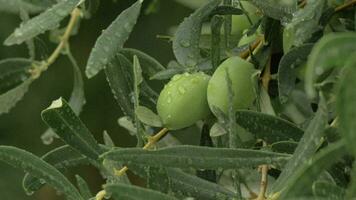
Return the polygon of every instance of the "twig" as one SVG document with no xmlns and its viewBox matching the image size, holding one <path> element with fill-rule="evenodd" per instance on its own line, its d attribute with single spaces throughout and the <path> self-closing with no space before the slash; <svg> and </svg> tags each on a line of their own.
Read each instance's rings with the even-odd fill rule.
<svg viewBox="0 0 356 200">
<path fill-rule="evenodd" d="M 242 52 L 239 56 L 244 59 L 245 59 L 249 56 L 251 51 L 254 51 L 257 47 L 261 45 L 262 42 L 263 44 L 263 38 L 261 37 L 257 38 L 249 47 L 249 48 Z"/>
<path fill-rule="evenodd" d="M 259 193 L 256 199 L 254 200 L 264 200 L 266 199 L 265 195 L 267 190 L 268 180 L 268 172 L 269 168 L 268 165 L 261 165 L 259 168 L 261 172 L 261 176 L 260 189 Z M 266 146 L 266 142 L 263 142 L 263 146 Z"/>
<path fill-rule="evenodd" d="M 147 149 L 151 147 L 152 146 L 168 132 L 168 129 L 166 128 L 164 128 L 160 130 L 157 134 L 152 137 L 149 138 L 148 141 L 143 148 L 143 149 Z M 119 170 L 116 170 L 115 168 L 115 175 L 117 176 L 121 176 L 129 169 L 127 168 L 129 167 L 125 166 Z"/>
<path fill-rule="evenodd" d="M 71 17 L 67 26 L 65 32 L 61 38 L 61 40 L 57 47 L 56 48 L 47 60 L 42 62 L 39 67 L 31 70 L 30 73 L 32 74 L 32 78 L 35 79 L 39 77 L 43 71 L 46 71 L 49 66 L 54 63 L 59 56 L 60 54 L 67 44 L 74 27 L 79 18 L 81 14 L 81 13 L 80 9 L 76 8 L 72 11 L 71 16 Z"/>
<path fill-rule="evenodd" d="M 353 5 L 354 4 L 356 4 L 356 0 L 352 0 L 348 2 L 335 8 L 335 12 L 337 12 L 347 8 Z"/>
</svg>

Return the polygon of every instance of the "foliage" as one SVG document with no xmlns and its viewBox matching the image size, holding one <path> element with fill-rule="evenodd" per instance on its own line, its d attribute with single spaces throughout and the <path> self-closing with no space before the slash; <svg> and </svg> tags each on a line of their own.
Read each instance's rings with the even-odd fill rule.
<svg viewBox="0 0 356 200">
<path fill-rule="evenodd" d="M 8 46 L 25 42 L 28 46 L 30 58 L 9 58 L 0 61 L 0 114 L 8 112 L 19 102 L 32 84 L 62 55 L 67 56 L 73 66 L 73 91 L 68 102 L 61 96 L 40 114 L 49 128 L 43 135 L 44 144 L 50 144 L 57 136 L 65 144 L 40 157 L 16 147 L 0 145 L 0 160 L 26 172 L 23 182 L 24 191 L 30 196 L 46 184 L 54 188 L 69 200 L 114 198 L 112 199 L 184 199 L 190 197 L 197 199 L 351 199 L 356 198 L 356 166 L 352 166 L 356 155 L 356 127 L 353 121 L 356 117 L 356 5 L 356 0 L 249 0 L 176 1 L 195 9 L 192 14 L 179 24 L 172 39 L 172 50 L 176 60 L 171 61 L 166 67 L 147 53 L 124 46 L 140 17 L 140 13 L 147 7 L 146 14 L 159 12 L 159 0 L 138 0 L 119 14 L 114 21 L 100 35 L 91 51 L 85 70 L 86 78 L 92 78 L 103 70 L 114 97 L 123 113 L 118 123 L 137 139 L 137 147 L 117 147 L 108 133 L 104 132 L 104 144 L 99 143 L 79 116 L 85 102 L 84 83 L 81 71 L 70 49 L 70 36 L 78 33 L 80 21 L 93 19 L 100 4 L 100 0 L 45 0 L 0 0 L 1 11 L 20 15 L 23 21 L 3 43 Z M 187 91 L 179 85 L 169 93 L 169 101 L 174 98 L 173 104 L 164 111 L 169 120 L 173 110 L 180 114 L 171 120 L 184 119 L 189 121 L 175 130 L 170 127 L 164 127 L 166 119 L 156 113 L 157 101 L 163 87 L 171 77 L 187 76 L 199 72 L 212 76 L 225 60 L 237 56 L 252 67 L 252 73 L 241 73 L 241 63 L 226 65 L 234 70 L 221 71 L 216 90 L 225 89 L 226 96 L 208 94 L 218 101 L 224 100 L 224 110 L 211 104 L 208 116 L 193 118 L 200 101 L 205 102 L 206 91 Z M 63 173 L 65 169 L 83 164 L 91 165 L 100 171 L 105 181 L 101 190 L 93 194 L 84 178 L 76 175 L 77 188 Z M 49 57 L 37 56 L 35 39 L 47 31 L 61 33 L 57 46 Z M 200 137 L 200 145 L 188 145 L 186 141 L 170 142 L 178 137 L 180 131 L 188 131 L 191 138 Z M 243 36 L 234 34 L 232 27 L 241 23 L 250 23 Z M 128 170 L 145 181 L 145 186 L 135 185 L 126 174 Z M 233 105 L 242 97 L 251 96 L 252 102 L 235 109 Z M 240 38 L 252 36 L 254 40 L 238 47 Z M 244 15 L 245 22 L 231 21 L 232 15 Z M 191 86 L 195 79 L 191 78 L 186 86 Z M 259 20 L 250 20 L 252 13 Z M 152 133 L 162 127 L 156 135 Z"/>
</svg>

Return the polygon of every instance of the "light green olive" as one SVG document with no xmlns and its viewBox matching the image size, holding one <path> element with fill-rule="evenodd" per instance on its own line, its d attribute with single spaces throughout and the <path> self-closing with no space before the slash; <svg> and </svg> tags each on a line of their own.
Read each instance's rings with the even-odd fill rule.
<svg viewBox="0 0 356 200">
<path fill-rule="evenodd" d="M 243 33 L 243 31 L 250 28 L 251 26 L 251 24 L 248 19 L 246 15 L 242 14 L 243 15 L 233 15 L 232 18 L 232 33 L 233 35 L 237 35 L 237 37 L 241 37 Z M 257 22 L 259 20 L 260 16 L 257 15 L 258 10 L 255 6 L 248 2 L 241 1 L 242 5 L 247 12 L 249 16 L 252 23 L 253 24 Z"/>
<path fill-rule="evenodd" d="M 171 130 L 181 129 L 187 127 L 204 118 L 209 114 L 209 107 L 207 101 L 207 86 L 210 78 L 211 77 L 201 72 L 197 73 L 192 74 L 186 73 L 173 76 L 169 83 L 164 87 L 159 96 L 157 104 L 157 111 L 165 127 Z"/>
<path fill-rule="evenodd" d="M 229 100 L 229 96 L 226 75 L 228 74 L 231 81 L 232 90 L 233 94 L 233 110 L 241 109 L 245 109 L 252 105 L 252 104 L 255 99 L 255 95 L 253 87 L 253 82 L 251 78 L 255 71 L 254 66 L 250 63 L 244 60 L 239 57 L 231 57 L 224 61 L 217 69 L 212 76 L 209 82 L 207 92 L 208 103 L 212 111 L 214 112 L 214 107 L 218 108 L 226 114 L 228 110 Z"/>
</svg>

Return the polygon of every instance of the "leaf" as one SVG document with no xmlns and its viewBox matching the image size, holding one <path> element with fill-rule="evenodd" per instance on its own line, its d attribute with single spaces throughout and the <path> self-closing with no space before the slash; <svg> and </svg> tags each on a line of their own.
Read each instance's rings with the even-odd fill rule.
<svg viewBox="0 0 356 200">
<path fill-rule="evenodd" d="M 49 164 L 45 162 L 36 156 L 26 151 L 19 149 L 15 147 L 4 146 L 0 146 L 0 160 L 1 160 L 13 166 L 24 170 L 34 176 L 38 178 L 43 180 L 60 192 L 64 194 L 69 200 L 83 200 L 83 199 L 75 187 L 68 181 L 64 175 L 59 172 L 59 171 Z"/>
<path fill-rule="evenodd" d="M 287 154 L 282 154 L 256 150 L 240 149 L 215 148 L 184 145 L 176 146 L 164 148 L 157 150 L 145 150 L 137 148 L 119 149 L 114 149 L 100 156 L 105 159 L 113 160 L 122 162 L 135 163 L 142 165 L 154 166 L 159 167 L 163 166 L 167 167 L 188 168 L 190 167 L 202 169 L 214 169 L 221 168 L 225 169 L 257 166 L 261 164 L 272 164 L 278 166 L 282 165 L 291 157 Z"/>
<path fill-rule="evenodd" d="M 29 3 L 22 0 L 0 0 L 0 12 L 7 12 L 12 13 L 19 14 L 21 9 L 22 9 L 29 13 L 37 13 L 42 11 L 46 8 L 40 6 Z"/>
<path fill-rule="evenodd" d="M 266 15 L 272 18 L 279 20 L 285 21 L 292 18 L 292 14 L 297 10 L 297 1 L 295 0 L 250 0 L 251 4 L 252 3 L 258 8 Z"/>
<path fill-rule="evenodd" d="M 165 69 L 165 67 L 160 64 L 156 59 L 141 51 L 136 49 L 128 48 L 124 48 L 119 50 L 119 53 L 123 55 L 127 58 L 130 59 L 134 57 L 132 56 L 137 56 L 138 59 L 142 68 L 143 73 L 149 76 L 149 77 L 152 76 L 158 72 Z"/>
<path fill-rule="evenodd" d="M 124 114 L 129 116 L 130 118 L 134 118 L 134 113 L 132 100 L 133 88 L 133 74 L 132 65 L 126 57 L 121 54 L 117 54 L 107 65 L 105 68 L 106 77 L 108 82 L 117 101 Z"/>
<path fill-rule="evenodd" d="M 352 55 L 346 63 L 345 68 L 341 76 L 338 88 L 337 97 L 337 109 L 339 117 L 339 125 L 340 131 L 351 153 L 356 157 L 356 148 L 354 142 L 352 142 L 356 140 L 356 125 L 352 119 L 356 119 L 356 109 L 355 105 L 356 99 L 356 92 L 355 88 L 356 80 L 356 60 L 355 58 L 356 54 L 352 54 Z"/>
<path fill-rule="evenodd" d="M 309 159 L 313 156 L 320 146 L 322 142 L 323 133 L 326 128 L 327 124 L 327 114 L 325 104 L 322 99 L 317 112 L 314 117 L 309 124 L 294 153 L 292 157 L 285 166 L 284 170 L 282 172 L 279 177 L 273 185 L 271 191 L 276 192 L 283 189 L 282 188 L 286 186 L 286 183 L 290 181 L 290 176 L 296 172 L 302 165 L 306 164 Z"/>
<path fill-rule="evenodd" d="M 321 19 L 326 1 L 322 1 L 316 0 L 318 1 L 309 1 L 303 9 L 299 9 L 293 16 L 291 22 L 287 24 L 286 28 L 284 30 L 285 39 L 288 41 L 293 41 L 292 45 L 299 46 L 303 44 L 308 41 L 312 37 L 314 33 L 321 30 L 323 27 L 320 26 L 319 21 Z"/>
<path fill-rule="evenodd" d="M 108 131 L 104 131 L 103 134 L 103 140 L 105 145 L 109 147 L 115 147 L 115 145 L 112 139 L 108 133 L 106 132 Z"/>
<path fill-rule="evenodd" d="M 243 110 L 239 110 L 236 114 L 236 119 L 238 124 L 251 133 L 257 138 L 262 139 L 268 143 L 272 143 L 280 141 L 286 141 L 290 140 L 295 141 L 299 141 L 303 134 L 303 130 L 299 129 L 297 126 L 290 122 L 281 118 L 276 117 L 268 114 L 264 114 L 259 112 Z"/>
<path fill-rule="evenodd" d="M 87 158 L 79 153 L 71 147 L 67 145 L 66 145 L 59 147 L 52 150 L 47 153 L 41 157 L 42 160 L 47 163 L 54 167 L 61 172 L 66 170 L 68 167 L 72 167 L 83 164 L 88 164 L 89 162 Z M 23 182 L 23 187 L 27 194 L 32 194 L 36 191 L 40 189 L 46 182 L 28 173 L 24 175 Z"/>
<path fill-rule="evenodd" d="M 45 32 L 45 31 L 54 29 L 58 27 L 61 20 L 62 20 L 71 13 L 74 8 L 76 7 L 80 0 L 67 0 L 65 1 L 61 1 L 49 9 L 37 16 L 27 21 L 22 23 L 19 28 L 18 28 L 5 40 L 4 44 L 9 46 L 15 44 L 19 44 L 40 34 Z"/>
<path fill-rule="evenodd" d="M 303 61 L 306 61 L 309 54 L 310 54 L 312 47 L 313 49 L 313 44 L 306 44 L 292 49 L 287 53 L 283 56 L 279 64 L 278 71 L 278 86 L 279 98 L 281 102 L 282 103 L 286 103 L 288 100 L 292 92 L 295 87 L 296 76 L 295 67 L 300 65 Z"/>
<path fill-rule="evenodd" d="M 169 68 L 171 69 L 166 69 L 158 72 L 149 78 L 152 80 L 164 80 L 172 78 L 173 76 L 177 74 L 181 74 L 185 72 L 185 69 L 183 68 Z"/>
<path fill-rule="evenodd" d="M 139 120 L 145 124 L 150 126 L 157 127 L 162 127 L 162 123 L 160 117 L 148 108 L 143 106 L 138 106 L 135 111 L 136 114 Z"/>
<path fill-rule="evenodd" d="M 311 97 L 315 97 L 317 93 L 315 92 L 314 84 L 318 77 L 328 70 L 333 67 L 342 67 L 348 59 L 350 57 L 351 53 L 356 51 L 356 45 L 353 44 L 356 39 L 356 33 L 350 32 L 346 32 L 342 33 L 329 34 L 320 39 L 313 48 L 310 54 L 308 59 L 305 79 L 305 89 L 307 94 Z"/>
<path fill-rule="evenodd" d="M 207 18 L 214 9 L 220 4 L 221 0 L 212 0 L 203 6 L 198 9 L 191 15 L 187 18 L 179 25 L 177 30 L 174 36 L 173 43 L 173 51 L 175 56 L 177 60 L 181 65 L 189 68 L 193 68 L 197 66 L 201 62 L 202 58 L 200 54 L 199 44 L 199 40 L 201 32 L 202 24 Z"/>
<path fill-rule="evenodd" d="M 93 196 L 88 185 L 84 179 L 78 175 L 74 176 L 76 177 L 78 188 L 80 192 L 84 199 L 89 199 L 93 197 Z"/>
<path fill-rule="evenodd" d="M 219 66 L 221 57 L 220 59 L 221 51 L 220 53 L 221 46 L 220 48 L 221 40 L 221 29 L 225 19 L 223 16 L 215 15 L 217 16 L 213 16 L 211 20 L 211 57 L 213 68 L 214 69 L 215 69 Z"/>
<path fill-rule="evenodd" d="M 53 101 L 51 105 L 46 109 L 42 111 L 41 115 L 43 120 L 48 126 L 52 128 L 57 135 L 65 142 L 83 154 L 92 159 L 96 160 L 102 151 L 101 150 L 97 142 L 93 136 L 87 128 L 80 119 L 76 116 L 74 112 L 68 104 L 62 97 L 57 100 Z"/>
<path fill-rule="evenodd" d="M 135 135 L 136 133 L 136 129 L 134 124 L 131 119 L 127 116 L 124 116 L 118 119 L 118 124 L 122 127 L 129 131 L 129 132 L 131 135 Z"/>
<path fill-rule="evenodd" d="M 18 86 L 24 82 L 31 77 L 30 70 L 32 65 L 32 61 L 28 59 L 22 58 L 8 58 L 10 59 L 5 59 L 0 61 L 0 94 L 2 94 Z"/>
<path fill-rule="evenodd" d="M 338 142 L 333 144 L 329 144 L 329 146 L 319 152 L 311 159 L 307 162 L 303 163 L 298 170 L 291 174 L 288 178 L 288 182 L 285 183 L 280 199 L 284 199 L 288 198 L 301 196 L 306 195 L 311 193 L 312 186 L 313 182 L 317 179 L 322 172 L 329 167 L 334 163 L 339 160 L 336 158 L 340 158 L 346 154 L 345 144 L 342 140 Z"/>
<path fill-rule="evenodd" d="M 73 89 L 68 103 L 74 112 L 78 117 L 80 113 L 81 113 L 82 109 L 86 102 L 84 88 L 84 83 L 80 68 L 79 67 L 77 63 L 77 62 L 73 56 L 70 51 L 66 52 L 68 57 L 72 64 L 73 68 Z M 49 128 L 42 134 L 41 138 L 44 144 L 48 145 L 52 143 L 53 142 L 54 138 L 58 138 L 58 137 L 54 132 L 53 130 Z"/>
<path fill-rule="evenodd" d="M 312 187 L 314 196 L 317 198 L 321 198 L 333 200 L 331 199 L 343 199 L 345 195 L 345 190 L 342 188 L 334 184 L 327 182 L 317 181 L 319 182 L 314 182 L 313 186 Z"/>
<path fill-rule="evenodd" d="M 135 24 L 140 13 L 141 8 L 142 0 L 138 0 L 138 1 L 128 8 L 121 13 L 119 15 L 111 24 L 106 30 L 104 30 L 97 40 L 94 47 L 91 52 L 88 61 L 85 72 L 87 77 L 91 78 L 97 74 L 100 70 L 104 69 L 107 64 L 112 61 L 118 52 L 123 46 L 126 41 L 131 33 Z"/>
<path fill-rule="evenodd" d="M 108 184 L 104 186 L 105 191 L 112 195 L 113 198 L 119 200 L 119 199 L 136 200 L 140 199 L 153 200 L 158 200 L 156 199 L 163 200 L 176 200 L 176 198 L 167 195 L 156 191 L 147 189 L 141 187 L 130 185 L 122 184 L 116 183 L 118 184 Z"/>
<path fill-rule="evenodd" d="M 282 153 L 293 154 L 298 144 L 297 142 L 291 141 L 279 141 L 281 142 L 276 142 L 270 145 L 272 150 L 272 151 Z"/>
<path fill-rule="evenodd" d="M 21 84 L 11 90 L 8 91 L 0 95 L 0 114 L 9 112 L 9 110 L 15 106 L 17 102 L 21 100 L 26 92 L 27 92 L 29 87 L 33 80 L 34 79 L 28 79 Z"/>
</svg>

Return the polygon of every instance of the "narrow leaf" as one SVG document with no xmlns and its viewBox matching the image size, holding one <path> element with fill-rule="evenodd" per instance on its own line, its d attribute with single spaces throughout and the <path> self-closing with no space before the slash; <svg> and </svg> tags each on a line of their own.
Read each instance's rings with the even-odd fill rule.
<svg viewBox="0 0 356 200">
<path fill-rule="evenodd" d="M 80 192 L 84 199 L 89 199 L 93 197 L 93 196 L 90 190 L 88 185 L 84 179 L 78 175 L 74 176 L 76 177 L 78 187 Z"/>
<path fill-rule="evenodd" d="M 43 180 L 60 192 L 64 194 L 69 200 L 83 200 L 83 199 L 75 187 L 68 181 L 64 175 L 59 172 L 56 168 L 45 162 L 36 156 L 28 152 L 14 147 L 4 146 L 0 146 L 0 160 L 1 160 L 13 166 L 24 170 L 34 176 L 38 178 Z"/>
<path fill-rule="evenodd" d="M 44 10 L 45 8 L 41 6 L 35 5 L 28 2 L 24 2 L 23 0 L 0 0 L 0 12 L 7 12 L 17 14 L 19 14 L 21 9 L 22 9 L 31 14 L 40 12 Z"/>
<path fill-rule="evenodd" d="M 167 195 L 156 191 L 147 189 L 140 187 L 131 185 L 121 184 L 117 183 L 119 184 L 109 184 L 104 186 L 104 188 L 108 193 L 112 195 L 113 198 L 118 200 L 121 199 L 136 200 L 140 199 L 151 200 L 158 200 L 156 199 L 163 200 L 178 200 L 175 198 Z"/>
<path fill-rule="evenodd" d="M 121 162 L 136 163 L 141 165 L 173 167 L 184 168 L 188 168 L 190 167 L 202 169 L 213 169 L 222 168 L 226 169 L 244 167 L 252 167 L 264 164 L 272 164 L 280 167 L 291 157 L 287 154 L 282 154 L 257 150 L 239 149 L 215 148 L 209 147 L 187 146 L 183 145 L 181 146 L 177 146 L 164 148 L 157 150 L 145 150 L 137 148 L 121 149 L 114 149 L 102 155 L 102 158 Z"/>
<path fill-rule="evenodd" d="M 4 44 L 7 45 L 19 44 L 40 34 L 45 32 L 45 31 L 54 29 L 58 27 L 61 20 L 62 20 L 71 13 L 72 10 L 76 7 L 80 0 L 67 0 L 65 1 L 60 1 L 60 2 L 44 12 L 28 21 L 22 23 L 19 28 L 18 28 L 5 40 Z"/>
<path fill-rule="evenodd" d="M 268 114 L 264 114 L 259 112 L 243 110 L 239 110 L 236 114 L 237 123 L 251 133 L 258 139 L 262 139 L 268 143 L 272 143 L 280 141 L 285 141 L 290 140 L 295 141 L 299 141 L 303 134 L 303 130 L 299 129 L 297 126 L 290 122 L 281 118 L 276 117 Z"/>
<path fill-rule="evenodd" d="M 189 68 L 196 67 L 196 65 L 200 63 L 202 58 L 200 54 L 199 43 L 200 36 L 201 32 L 202 24 L 207 18 L 210 14 L 221 2 L 221 0 L 211 0 L 203 6 L 198 9 L 191 15 L 187 18 L 179 25 L 174 37 L 173 44 L 173 51 L 175 56 L 177 60 L 181 65 Z"/>
<path fill-rule="evenodd" d="M 162 127 L 162 123 L 160 117 L 151 110 L 149 108 L 142 106 L 138 106 L 135 112 L 139 120 L 145 124 L 150 126 L 157 127 Z"/>
<path fill-rule="evenodd" d="M 18 101 L 20 101 L 28 90 L 29 87 L 33 80 L 34 79 L 28 79 L 21 84 L 11 90 L 8 91 L 0 95 L 0 114 L 9 112 L 9 110 L 15 106 Z"/>
<path fill-rule="evenodd" d="M 87 158 L 83 155 L 82 155 L 68 145 L 67 145 L 56 148 L 42 156 L 41 159 L 47 163 L 48 163 L 53 166 L 58 170 L 62 172 L 66 170 L 67 168 L 72 167 L 83 164 L 88 164 L 89 162 Z M 27 194 L 31 194 L 36 191 L 40 189 L 45 183 L 45 182 L 28 173 L 24 176 L 23 181 L 23 187 Z"/>
<path fill-rule="evenodd" d="M 108 64 L 115 56 L 118 52 L 120 48 L 122 48 L 132 31 L 135 24 L 140 13 L 141 8 L 142 0 L 138 0 L 138 1 L 128 8 L 121 13 L 112 23 L 107 29 L 103 31 L 101 35 L 97 40 L 94 47 L 91 52 L 88 61 L 86 68 L 86 74 L 88 78 L 92 78 L 94 76 Z"/>
<path fill-rule="evenodd" d="M 57 135 L 64 141 L 78 151 L 90 158 L 96 160 L 101 152 L 99 145 L 90 132 L 80 119 L 78 118 L 65 100 L 61 98 L 52 102 L 51 106 L 44 110 L 41 114 L 43 120 L 48 126 L 52 128 Z"/>
<path fill-rule="evenodd" d="M 344 189 L 332 183 L 327 182 L 323 182 L 319 181 L 314 183 L 312 189 L 313 189 L 313 193 L 316 198 L 321 198 L 333 200 L 331 199 L 344 199 L 345 191 Z"/>
</svg>

